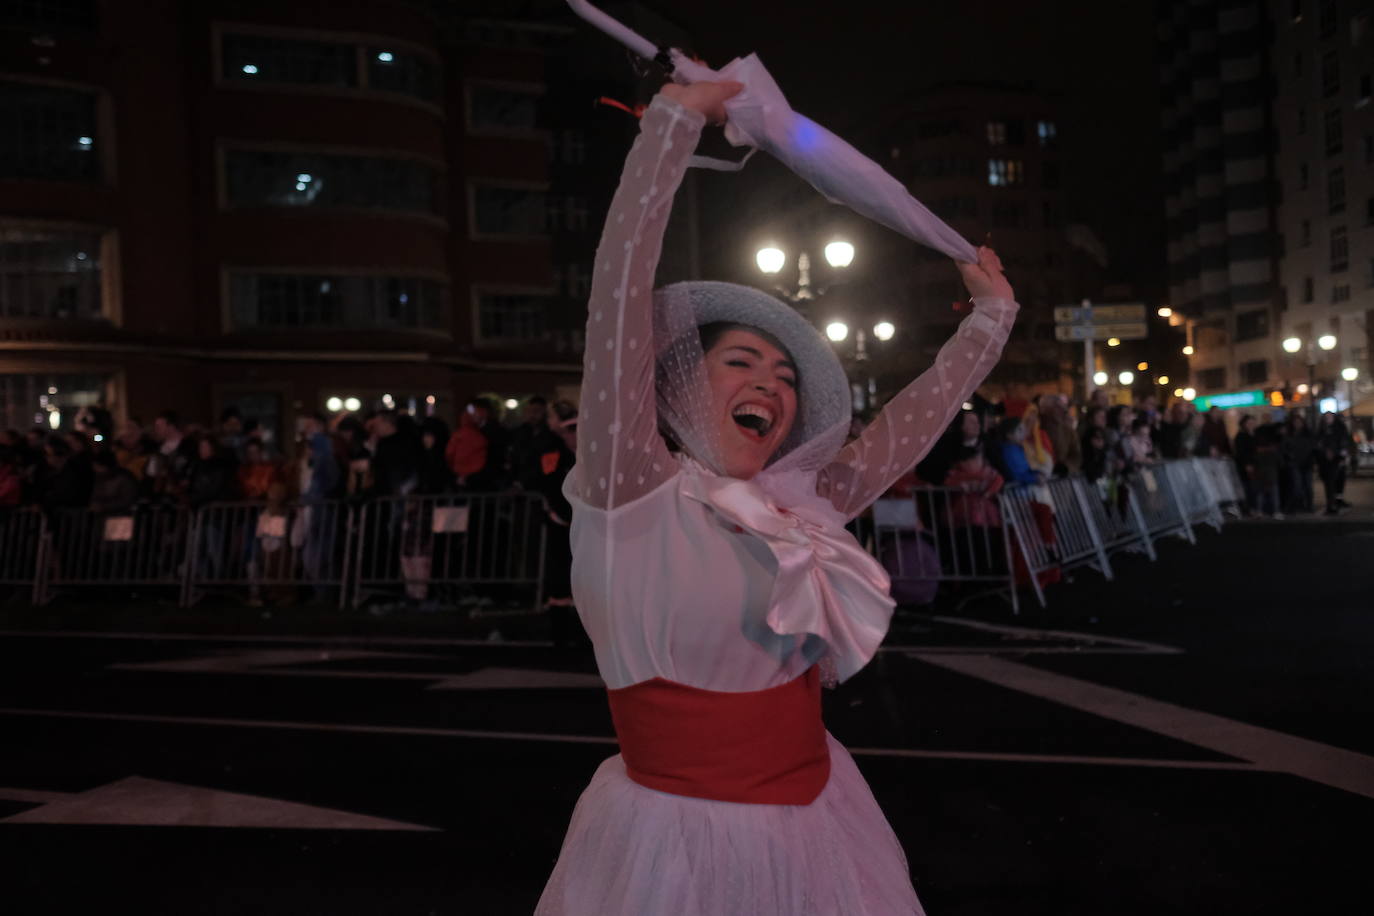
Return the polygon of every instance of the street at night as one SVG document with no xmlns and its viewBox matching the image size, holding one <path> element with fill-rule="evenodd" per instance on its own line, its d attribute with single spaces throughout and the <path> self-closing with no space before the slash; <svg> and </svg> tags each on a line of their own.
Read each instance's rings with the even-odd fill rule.
<svg viewBox="0 0 1374 916">
<path fill-rule="evenodd" d="M 573 803 L 600 761 L 615 751 L 606 702 L 590 656 L 551 648 L 542 618 L 383 617 L 286 611 L 267 619 L 241 608 L 161 609 L 102 607 L 32 609 L 10 603 L 4 610 L 0 843 L 10 864 L 6 908 L 13 913 L 65 913 L 126 904 L 154 913 L 528 914 L 556 857 Z M 1367 502 L 1340 520 L 1236 523 L 1200 534 L 1198 547 L 1165 541 L 1157 563 L 1122 557 L 1113 585 L 1086 571 L 1052 591 L 1049 609 L 1013 617 L 999 600 L 974 601 L 965 612 L 903 613 L 873 665 L 824 699 L 827 728 L 851 749 L 904 846 L 921 900 L 932 914 L 1353 913 L 1370 895 L 1365 828 L 1374 806 L 1374 676 L 1369 594 L 1349 577 L 1374 544 L 1374 513 Z M 1357 480 L 1351 492 L 1367 498 L 1371 484 Z"/>
</svg>

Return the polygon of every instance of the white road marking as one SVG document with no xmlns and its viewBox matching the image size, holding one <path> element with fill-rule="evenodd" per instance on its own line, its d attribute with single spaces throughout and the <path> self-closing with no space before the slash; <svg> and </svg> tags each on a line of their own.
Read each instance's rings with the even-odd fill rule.
<svg viewBox="0 0 1374 916">
<path fill-rule="evenodd" d="M 377 726 L 271 720 L 257 720 L 34 709 L 0 708 L 0 715 L 134 722 L 152 724 L 292 730 L 334 733 L 580 744 L 618 747 L 616 737 L 550 733 L 493 731 L 409 726 Z M 854 756 L 926 758 L 994 762 L 1035 763 L 1215 770 L 1258 770 L 1263 768 L 1250 763 L 1221 761 L 1001 753 L 893 748 L 852 748 L 848 751 Z"/>
<path fill-rule="evenodd" d="M 1250 762 L 1265 770 L 1285 773 L 1374 799 L 1374 757 L 1150 698 L 988 655 L 922 655 L 921 661 L 982 680 Z"/>
<path fill-rule="evenodd" d="M 239 651 L 225 651 L 188 658 L 135 663 L 121 663 L 108 666 L 113 670 L 322 678 L 425 681 L 434 682 L 429 689 L 603 689 L 605 684 L 597 674 L 538 669 L 487 667 L 466 673 L 371 670 L 355 668 L 291 667 L 342 661 L 397 659 L 445 660 L 445 656 L 347 649 L 254 649 Z"/>
<path fill-rule="evenodd" d="M 1073 631 L 1035 629 L 954 617 L 936 616 L 930 618 L 941 623 L 1023 639 L 1066 639 L 1103 646 L 1110 646 L 1148 654 L 1183 654 L 1183 649 L 1134 639 Z"/>
<path fill-rule="evenodd" d="M 31 637 L 57 639 L 106 639 L 162 642 L 169 641 L 236 643 L 276 643 L 334 645 L 448 646 L 502 648 L 516 647 L 527 648 L 547 648 L 553 645 L 551 641 L 531 640 L 501 640 L 447 637 L 340 636 L 302 635 L 245 635 L 87 631 L 0 630 L 0 637 Z"/>
<path fill-rule="evenodd" d="M 282 800 L 160 781 L 134 776 L 84 792 L 63 795 L 36 808 L 0 820 L 9 824 L 53 824 L 300 829 L 411 831 L 432 832 L 434 828 Z"/>
</svg>

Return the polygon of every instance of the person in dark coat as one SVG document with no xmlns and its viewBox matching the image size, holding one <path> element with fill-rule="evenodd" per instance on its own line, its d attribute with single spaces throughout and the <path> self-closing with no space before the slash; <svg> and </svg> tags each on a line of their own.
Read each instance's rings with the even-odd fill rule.
<svg viewBox="0 0 1374 916">
<path fill-rule="evenodd" d="M 374 494 L 378 496 L 403 496 L 415 491 L 418 485 L 421 460 L 421 444 L 412 424 L 404 430 L 395 413 L 389 410 L 379 412 L 376 417 L 376 428 L 378 439 L 372 463 Z"/>
<path fill-rule="evenodd" d="M 449 427 L 440 417 L 431 416 L 424 419 L 420 426 L 422 452 L 420 461 L 418 491 L 424 494 L 438 494 L 450 492 L 454 487 L 454 476 L 447 463 L 445 455 L 450 435 Z"/>
<path fill-rule="evenodd" d="M 1256 475 L 1255 456 L 1257 449 L 1257 441 L 1255 435 L 1256 420 L 1249 414 L 1242 416 L 1234 441 L 1233 448 L 1234 460 L 1239 471 L 1245 488 L 1247 513 L 1257 512 L 1258 488 Z"/>
<path fill-rule="evenodd" d="M 538 492 L 541 486 L 542 471 L 541 464 L 542 456 L 558 448 L 558 437 L 550 428 L 548 404 L 543 397 L 535 396 L 526 401 L 522 423 L 510 432 L 508 454 L 509 476 L 513 483 L 530 492 Z"/>
<path fill-rule="evenodd" d="M 1351 506 L 1343 497 L 1350 454 L 1353 449 L 1353 439 L 1343 419 L 1335 413 L 1325 413 L 1320 418 L 1316 440 L 1316 455 L 1326 494 L 1326 514 L 1334 515 Z"/>
<path fill-rule="evenodd" d="M 119 464 L 117 457 L 111 451 L 101 451 L 93 457 L 94 482 L 89 506 L 93 513 L 108 515 L 124 514 L 131 511 L 139 495 L 139 483 L 133 474 Z"/>
<path fill-rule="evenodd" d="M 589 641 L 579 622 L 572 597 L 570 528 L 572 517 L 572 506 L 562 492 L 564 482 L 576 459 L 577 407 L 566 400 L 553 404 L 550 426 L 553 436 L 546 451 L 537 458 L 540 477 L 537 490 L 544 496 L 546 514 L 545 607 L 549 613 L 553 643 L 558 647 L 589 646 Z"/>
<path fill-rule="evenodd" d="M 1289 512 L 1311 512 L 1315 511 L 1314 500 L 1313 471 L 1316 458 L 1316 441 L 1304 415 L 1300 412 L 1292 412 L 1286 420 L 1286 433 L 1281 446 L 1284 478 L 1288 481 L 1288 499 L 1284 509 Z"/>
</svg>

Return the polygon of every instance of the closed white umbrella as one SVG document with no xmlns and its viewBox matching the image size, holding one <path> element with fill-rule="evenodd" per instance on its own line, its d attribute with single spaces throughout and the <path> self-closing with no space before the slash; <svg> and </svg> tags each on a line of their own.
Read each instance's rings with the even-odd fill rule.
<svg viewBox="0 0 1374 916">
<path fill-rule="evenodd" d="M 815 122 L 793 111 L 774 80 L 755 54 L 736 59 L 717 71 L 690 59 L 676 48 L 665 52 L 675 80 L 685 84 L 704 81 L 734 80 L 743 84 L 745 89 L 724 103 L 727 112 L 726 137 L 733 145 L 762 149 L 772 154 L 831 201 L 845 206 L 912 239 L 960 261 L 975 263 L 978 255 L 971 244 L 914 198 L 899 181 L 848 143 Z M 659 48 L 584 0 L 567 0 L 577 14 L 646 59 L 660 58 Z"/>
</svg>

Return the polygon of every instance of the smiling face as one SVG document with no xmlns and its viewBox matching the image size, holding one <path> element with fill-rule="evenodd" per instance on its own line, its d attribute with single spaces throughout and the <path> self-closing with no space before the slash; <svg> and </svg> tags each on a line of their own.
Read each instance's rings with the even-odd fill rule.
<svg viewBox="0 0 1374 916">
<path fill-rule="evenodd" d="M 762 470 L 790 433 L 797 411 L 797 371 L 789 355 L 776 344 L 760 334 L 740 328 L 729 328 L 711 342 L 704 357 L 718 420 L 724 474 L 739 479 L 750 479 Z"/>
</svg>

